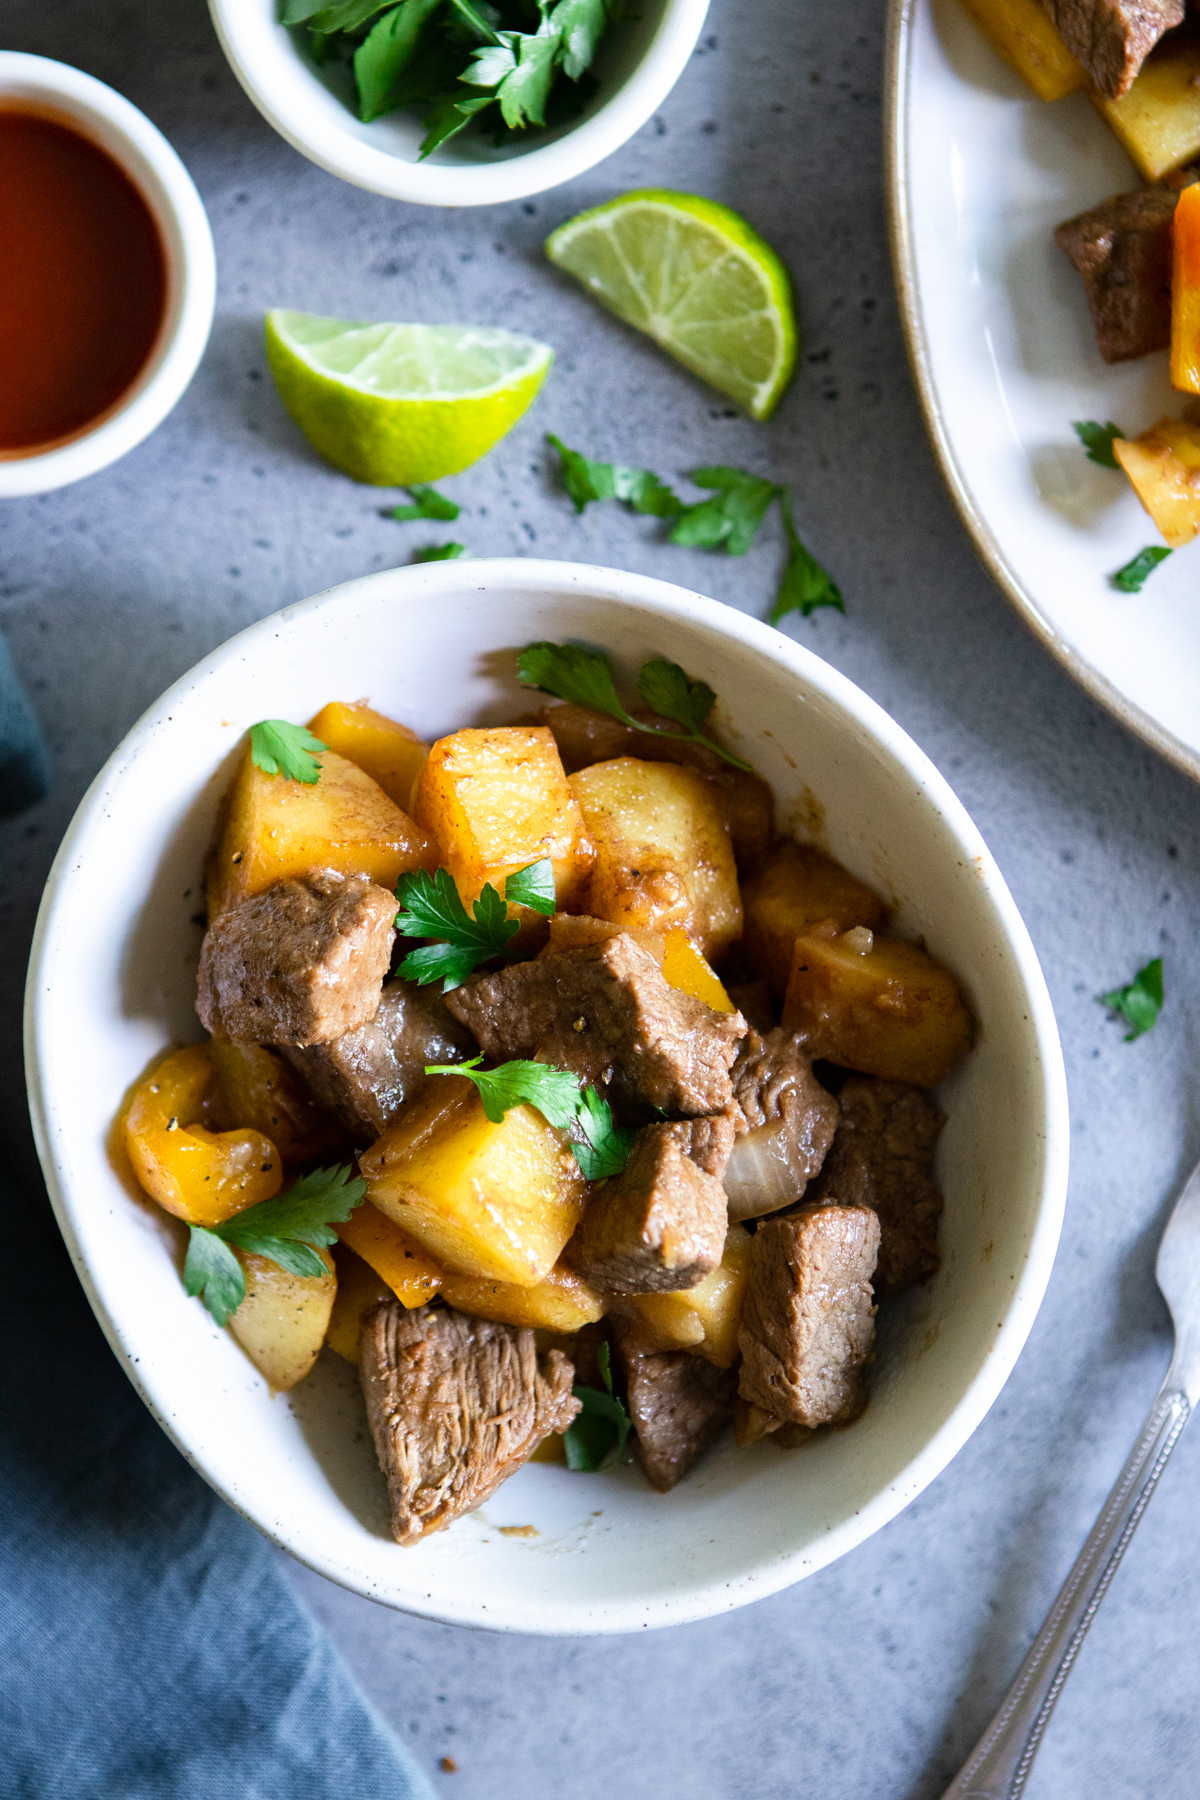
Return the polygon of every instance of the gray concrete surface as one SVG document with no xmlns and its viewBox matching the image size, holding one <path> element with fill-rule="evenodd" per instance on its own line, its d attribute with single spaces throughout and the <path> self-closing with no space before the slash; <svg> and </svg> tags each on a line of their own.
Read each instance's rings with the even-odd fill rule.
<svg viewBox="0 0 1200 1800">
<path fill-rule="evenodd" d="M 726 1618 L 645 1638 L 597 1642 L 494 1638 L 391 1615 L 297 1571 L 295 1578 L 383 1710 L 445 1789 L 459 1798 L 729 1800 L 934 1800 L 993 1708 L 1120 1464 L 1167 1360 L 1166 1317 L 1151 1278 L 1156 1237 L 1178 1178 L 1200 1151 L 1192 1000 L 1198 978 L 1198 793 L 1094 707 L 1026 634 L 973 556 L 940 484 L 909 384 L 890 285 L 881 182 L 882 0 L 715 0 L 708 34 L 660 117 L 608 163 L 568 188 L 510 208 L 453 213 L 402 207 L 337 183 L 274 137 L 232 81 L 199 0 L 2 0 L 0 43 L 77 62 L 130 96 L 166 131 L 195 175 L 212 216 L 222 277 L 217 323 L 200 375 L 172 418 L 123 464 L 74 488 L 0 509 L 0 622 L 54 744 L 60 775 L 53 799 L 3 830 L 3 1125 L 9 1153 L 29 1160 L 17 1034 L 25 948 L 52 851 L 85 785 L 123 732 L 165 685 L 240 626 L 325 585 L 407 559 L 413 546 L 451 534 L 381 520 L 379 497 L 320 465 L 285 417 L 263 368 L 261 312 L 279 302 L 349 316 L 476 320 L 527 329 L 558 347 L 556 372 L 535 411 L 482 466 L 444 485 L 470 509 L 453 530 L 475 551 L 601 560 L 675 578 L 762 615 L 781 557 L 774 526 L 744 561 L 665 547 L 655 523 L 597 507 L 579 521 L 549 480 L 541 433 L 673 475 L 704 461 L 747 464 L 793 483 L 800 530 L 844 586 L 848 612 L 786 627 L 886 705 L 949 776 L 994 849 L 1041 953 L 1064 1037 L 1073 1105 L 1074 1161 L 1066 1232 L 1043 1312 L 1002 1399 L 947 1473 L 874 1541 L 792 1591 Z M 750 425 L 587 304 L 538 254 L 546 230 L 584 205 L 647 182 L 702 190 L 746 212 L 794 269 L 808 336 L 800 377 L 769 427 Z M 1197 1792 L 1200 1581 L 1194 1555 L 1200 1428 L 1185 1437 L 1066 1689 L 1028 1788 L 1030 1800 L 1184 1800 Z M 1161 952 L 1169 1002 L 1154 1034 L 1129 1046 L 1093 998 Z"/>
</svg>

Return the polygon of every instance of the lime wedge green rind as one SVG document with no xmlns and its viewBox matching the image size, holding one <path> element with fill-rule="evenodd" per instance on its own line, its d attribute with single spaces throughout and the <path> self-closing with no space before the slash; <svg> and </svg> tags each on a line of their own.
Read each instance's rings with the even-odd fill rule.
<svg viewBox="0 0 1200 1800">
<path fill-rule="evenodd" d="M 800 348 L 790 276 L 774 250 L 732 209 L 705 198 L 662 189 L 637 190 L 569 219 L 546 239 L 547 258 L 577 279 L 592 298 L 653 340 L 706 383 L 732 398 L 756 419 L 768 418 L 791 378 Z"/>
<path fill-rule="evenodd" d="M 458 473 L 478 460 L 516 424 L 534 400 L 552 366 L 553 350 L 546 344 L 499 328 L 344 321 L 278 308 L 265 315 L 267 359 L 284 405 L 318 452 L 350 477 L 375 486 L 406 486 Z"/>
</svg>

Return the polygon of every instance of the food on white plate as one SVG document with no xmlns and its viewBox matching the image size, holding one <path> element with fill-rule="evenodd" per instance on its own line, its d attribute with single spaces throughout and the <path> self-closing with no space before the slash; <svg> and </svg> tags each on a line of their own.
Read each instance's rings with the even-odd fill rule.
<svg viewBox="0 0 1200 1800">
<path fill-rule="evenodd" d="M 574 647 L 537 644 L 520 653 L 520 675 L 554 697 L 535 722 L 461 729 L 431 745 L 362 702 L 328 704 L 307 728 L 267 719 L 252 729 L 215 829 L 196 1007 L 210 1041 L 170 1053 L 135 1087 L 121 1123 L 131 1165 L 146 1193 L 190 1227 L 183 1281 L 279 1391 L 305 1379 L 324 1346 L 358 1367 L 398 1544 L 413 1544 L 479 1504 L 531 1457 L 592 1471 L 636 1456 L 652 1486 L 666 1492 L 735 1421 L 737 1442 L 793 1443 L 856 1418 L 865 1405 L 877 1299 L 935 1275 L 940 1201 L 931 1166 L 942 1116 L 926 1094 L 969 1049 L 973 1024 L 953 977 L 922 948 L 886 934 L 887 902 L 816 847 L 774 838 L 771 790 L 709 727 L 715 694 L 666 661 L 644 665 L 637 714 L 620 700 L 605 658 Z"/>
</svg>

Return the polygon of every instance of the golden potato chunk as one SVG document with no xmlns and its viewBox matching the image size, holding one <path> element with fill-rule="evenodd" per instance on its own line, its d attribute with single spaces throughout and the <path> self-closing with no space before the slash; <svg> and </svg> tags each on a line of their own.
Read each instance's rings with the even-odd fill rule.
<svg viewBox="0 0 1200 1800">
<path fill-rule="evenodd" d="M 562 1138 L 533 1107 L 524 1104 L 510 1110 L 499 1125 L 487 1120 L 477 1089 L 462 1077 L 431 1078 L 424 1093 L 407 1106 L 360 1160 L 372 1203 L 429 1252 L 441 1269 L 531 1288 L 546 1279 L 582 1215 L 585 1186 L 579 1166 Z"/>
<path fill-rule="evenodd" d="M 446 1274 L 443 1279 L 442 1297 L 458 1311 L 495 1321 L 572 1335 L 584 1325 L 599 1320 L 605 1309 L 606 1300 L 571 1270 L 557 1265 L 537 1286 L 527 1287 L 467 1276 Z"/>
<path fill-rule="evenodd" d="M 344 1244 L 339 1242 L 332 1251 L 337 1277 L 337 1288 L 324 1343 L 356 1369 L 358 1369 L 363 1317 L 376 1306 L 393 1298 L 393 1290 L 371 1266 Z"/>
<path fill-rule="evenodd" d="M 749 1269 L 752 1236 L 740 1223 L 729 1226 L 722 1263 L 690 1291 L 640 1295 L 629 1302 L 637 1310 L 644 1333 L 646 1351 L 688 1349 L 721 1368 L 732 1367 L 738 1356 L 737 1338 Z"/>
<path fill-rule="evenodd" d="M 351 762 L 331 752 L 321 753 L 321 775 L 316 783 L 308 784 L 265 773 L 252 762 L 248 746 L 225 801 L 207 873 L 209 917 L 288 878 L 324 868 L 364 876 L 391 890 L 401 874 L 418 867 L 436 869 L 437 855 L 429 839 L 368 775 Z"/>
<path fill-rule="evenodd" d="M 335 1115 L 316 1104 L 281 1057 L 274 1051 L 261 1045 L 212 1042 L 207 1047 L 216 1071 L 222 1122 L 232 1127 L 251 1127 L 265 1134 L 278 1149 L 285 1165 L 304 1163 L 326 1155 L 346 1142 L 346 1131 Z"/>
<path fill-rule="evenodd" d="M 1200 530 L 1200 425 L 1164 418 L 1133 440 L 1113 439 L 1113 453 L 1130 480 L 1142 504 L 1169 546 L 1176 549 L 1192 541 Z"/>
<path fill-rule="evenodd" d="M 1125 149 L 1139 174 L 1148 182 L 1155 182 L 1200 154 L 1200 41 L 1190 36 L 1172 33 L 1153 48 L 1125 96 L 1114 101 L 1095 90 L 1088 97 Z"/>
<path fill-rule="evenodd" d="M 889 908 L 877 894 L 830 857 L 813 846 L 786 841 L 778 843 L 743 886 L 745 913 L 743 947 L 752 966 L 778 999 L 784 995 L 790 978 L 794 941 L 818 922 L 831 919 L 840 932 L 858 924 L 878 931 L 886 922 Z"/>
<path fill-rule="evenodd" d="M 325 1251 L 320 1252 L 329 1270 L 323 1278 L 296 1277 L 271 1260 L 255 1254 L 237 1252 L 246 1278 L 246 1296 L 228 1321 L 230 1329 L 274 1390 L 283 1392 L 293 1387 L 310 1372 L 325 1338 L 337 1287 L 333 1261 Z"/>
<path fill-rule="evenodd" d="M 443 1272 L 425 1250 L 367 1200 L 359 1204 L 347 1220 L 337 1226 L 338 1238 L 367 1263 L 406 1307 L 415 1308 L 428 1302 L 443 1286 Z"/>
<path fill-rule="evenodd" d="M 580 810 L 570 789 L 552 734 L 542 726 L 463 730 L 434 743 L 418 783 L 415 817 L 437 846 L 439 860 L 449 870 L 465 903 L 473 902 L 487 882 L 502 893 L 505 876 L 548 857 L 553 863 L 558 904 L 564 911 L 574 909 L 595 855 Z"/>
<path fill-rule="evenodd" d="M 418 777 L 428 756 L 428 746 L 406 726 L 379 713 L 362 701 L 356 703 L 330 702 L 309 723 L 309 730 L 332 751 L 363 769 L 406 814 L 412 815 Z"/>
<path fill-rule="evenodd" d="M 1089 86 L 1088 73 L 1067 48 L 1050 17 L 1037 0 L 961 0 L 964 7 L 1001 57 L 1020 75 L 1041 100 L 1052 101 Z"/>
<path fill-rule="evenodd" d="M 797 940 L 783 1011 L 783 1029 L 806 1033 L 808 1052 L 859 1072 L 927 1088 L 936 1087 L 971 1045 L 973 1024 L 952 976 L 920 947 L 900 939 L 876 937 L 861 926 L 839 936 L 815 934 Z"/>
<path fill-rule="evenodd" d="M 742 934 L 742 906 L 730 838 L 711 788 L 701 775 L 678 765 L 623 757 L 583 769 L 569 778 L 597 853 L 587 889 L 585 911 L 624 928 L 663 930 L 671 925 L 683 926 L 708 959 L 715 960 Z"/>
</svg>

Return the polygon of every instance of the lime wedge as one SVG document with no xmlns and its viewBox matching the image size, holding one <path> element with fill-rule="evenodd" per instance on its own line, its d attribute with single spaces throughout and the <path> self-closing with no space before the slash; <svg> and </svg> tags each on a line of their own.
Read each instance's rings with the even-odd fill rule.
<svg viewBox="0 0 1200 1800">
<path fill-rule="evenodd" d="M 554 358 L 551 347 L 501 328 L 349 322 L 276 308 L 265 315 L 266 354 L 283 403 L 318 452 L 355 480 L 378 485 L 402 487 L 456 473 L 477 461 L 521 418 L 541 388 Z"/>
<path fill-rule="evenodd" d="M 757 420 L 769 417 L 793 371 L 798 351 L 798 334 L 789 275 L 776 253 L 735 211 L 703 197 L 647 188 L 577 215 L 553 232 L 544 246 L 550 260 L 578 279 L 592 297 L 644 333 L 704 381 L 739 403 Z"/>
</svg>

